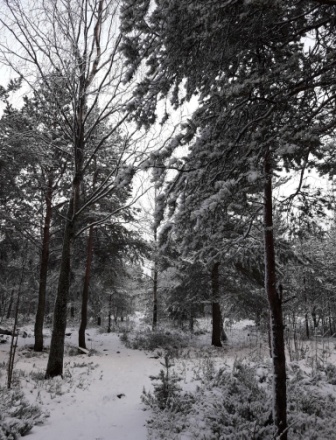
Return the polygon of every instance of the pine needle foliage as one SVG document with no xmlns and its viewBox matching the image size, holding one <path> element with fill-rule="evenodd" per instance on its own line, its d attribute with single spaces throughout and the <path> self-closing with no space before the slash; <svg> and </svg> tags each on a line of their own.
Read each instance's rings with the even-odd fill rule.
<svg viewBox="0 0 336 440">
<path fill-rule="evenodd" d="M 16 440 L 29 433 L 33 427 L 35 425 L 43 423 L 45 416 L 37 405 L 32 405 L 25 399 L 23 394 L 21 391 L 13 390 L 8 390 L 4 388 L 0 388 L 0 440 Z"/>
<path fill-rule="evenodd" d="M 142 396 L 142 401 L 151 407 L 158 407 L 161 411 L 166 408 L 173 409 L 175 405 L 175 400 L 181 391 L 181 387 L 177 384 L 181 379 L 172 368 L 174 365 L 169 354 L 168 353 L 164 355 L 163 362 L 159 362 L 163 367 L 157 376 L 150 376 L 150 378 L 154 383 L 154 393 L 148 392 L 144 389 Z"/>
</svg>

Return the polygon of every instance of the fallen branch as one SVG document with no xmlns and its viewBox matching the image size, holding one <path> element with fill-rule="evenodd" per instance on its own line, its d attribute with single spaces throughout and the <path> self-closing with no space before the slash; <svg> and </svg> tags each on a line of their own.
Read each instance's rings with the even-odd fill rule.
<svg viewBox="0 0 336 440">
<path fill-rule="evenodd" d="M 78 347 L 78 350 L 88 355 L 89 355 L 89 350 L 85 349 L 81 347 Z"/>
<path fill-rule="evenodd" d="M 13 332 L 12 330 L 8 330 L 1 328 L 0 329 L 0 335 L 8 335 L 13 336 Z M 18 336 L 18 335 L 17 331 L 14 335 L 14 336 Z"/>
</svg>

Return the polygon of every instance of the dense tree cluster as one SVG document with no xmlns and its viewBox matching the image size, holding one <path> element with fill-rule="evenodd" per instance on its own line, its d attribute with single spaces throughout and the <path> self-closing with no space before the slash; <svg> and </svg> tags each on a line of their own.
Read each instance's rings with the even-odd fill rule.
<svg viewBox="0 0 336 440">
<path fill-rule="evenodd" d="M 187 224 L 194 235 L 192 239 L 188 236 L 181 246 L 185 252 L 212 264 L 213 286 L 216 291 L 218 266 L 227 254 L 238 245 L 241 249 L 250 243 L 243 240 L 252 232 L 262 213 L 264 252 L 264 284 L 270 309 L 274 379 L 274 416 L 279 435 L 286 439 L 287 433 L 286 408 L 286 376 L 283 323 L 283 287 L 277 287 L 277 277 L 273 208 L 273 186 L 279 171 L 302 171 L 313 166 L 313 160 L 321 160 L 328 141 L 335 133 L 335 86 L 332 78 L 335 64 L 334 19 L 334 6 L 320 2 L 297 2 L 231 1 L 217 2 L 163 1 L 157 2 L 125 0 L 123 5 L 122 30 L 126 35 L 123 40 L 123 51 L 128 61 L 128 79 L 132 78 L 140 66 L 145 73 L 129 106 L 139 124 L 148 125 L 156 122 L 158 102 L 163 98 L 169 99 L 172 106 L 178 108 L 195 95 L 198 100 L 197 108 L 179 135 L 159 154 L 169 169 L 172 164 L 178 169 L 177 174 L 165 184 L 165 192 L 162 198 L 162 209 L 168 206 L 171 219 L 171 234 L 181 235 Z M 182 160 L 173 153 L 182 145 L 188 145 L 189 151 Z M 207 246 L 205 258 L 199 249 Z M 156 157 L 151 160 L 154 167 Z"/>
<path fill-rule="evenodd" d="M 36 1 L 31 9 L 21 0 L 5 2 L 0 21 L 4 37 L 0 39 L 0 61 L 14 72 L 8 87 L 0 87 L 0 98 L 5 105 L 0 122 L 0 317 L 12 317 L 21 296 L 28 299 L 20 305 L 20 313 L 35 314 L 35 351 L 43 350 L 43 326 L 46 315 L 53 315 L 53 331 L 46 377 L 62 375 L 65 331 L 68 313 L 80 308 L 79 348 L 85 349 L 85 331 L 90 313 L 100 324 L 104 311 L 111 331 L 111 316 L 123 318 L 141 302 L 136 290 L 152 295 L 148 314 L 154 330 L 163 318 L 193 329 L 196 318 L 208 313 L 212 316 L 212 345 L 221 346 L 226 337 L 223 327 L 224 317 L 248 317 L 269 328 L 274 379 L 274 423 L 279 437 L 287 439 L 285 331 L 303 332 L 307 338 L 318 332 L 335 334 L 336 320 L 334 265 L 334 199 L 325 191 L 314 191 L 303 182 L 306 171 L 333 178 L 335 172 L 336 86 L 336 3 L 331 0 L 304 1 L 228 0 L 221 1 L 155 0 Z M 151 246 L 139 225 L 134 176 L 150 169 L 156 190 Z M 189 103 L 193 105 L 189 117 L 170 139 L 161 139 L 155 150 L 148 154 L 145 137 L 150 127 L 166 123 Z M 281 184 L 298 175 L 290 194 L 284 194 Z M 151 274 L 139 267 L 141 256 L 151 260 Z M 27 94 L 17 106 L 11 97 L 18 89 Z"/>
</svg>

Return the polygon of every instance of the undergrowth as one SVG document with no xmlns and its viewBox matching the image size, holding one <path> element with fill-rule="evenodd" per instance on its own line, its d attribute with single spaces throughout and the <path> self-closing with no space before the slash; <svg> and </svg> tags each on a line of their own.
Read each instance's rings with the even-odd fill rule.
<svg viewBox="0 0 336 440">
<path fill-rule="evenodd" d="M 152 331 L 148 329 L 146 330 L 140 330 L 134 333 L 125 332 L 121 334 L 120 339 L 128 348 L 153 351 L 159 349 L 167 350 L 173 352 L 177 355 L 178 350 L 188 347 L 190 343 L 190 335 L 179 331 L 159 329 Z"/>
<path fill-rule="evenodd" d="M 162 410 L 166 408 L 174 408 L 175 404 L 175 399 L 179 394 L 182 389 L 178 384 L 181 379 L 172 368 L 174 365 L 168 353 L 164 357 L 164 361 L 160 363 L 164 369 L 161 369 L 159 375 L 155 376 L 150 376 L 150 378 L 153 382 L 154 388 L 154 393 L 148 392 L 144 389 L 141 398 L 143 402 L 147 405 L 152 406 L 158 406 Z"/>
<path fill-rule="evenodd" d="M 32 429 L 34 425 L 42 424 L 44 419 L 46 416 L 37 405 L 31 405 L 24 397 L 23 392 L 16 390 L 9 390 L 5 388 L 0 388 L 0 440 L 16 440 L 25 435 Z"/>
<path fill-rule="evenodd" d="M 272 385 L 270 368 L 266 365 L 252 366 L 236 361 L 233 368 L 220 369 L 216 374 L 203 377 L 202 382 L 193 392 L 176 391 L 167 405 L 162 404 L 162 390 L 168 388 L 167 379 L 163 374 L 155 377 L 155 388 L 153 394 L 146 392 L 142 401 L 151 408 L 153 415 L 148 422 L 149 439 L 178 440 L 189 438 L 197 440 L 268 440 L 275 439 L 271 408 L 272 404 L 271 391 Z M 332 384 L 334 380 L 334 367 L 328 366 L 323 371 L 315 372 L 310 375 L 301 370 L 297 364 L 289 370 L 288 393 L 288 438 L 295 440 L 329 440 L 334 437 L 336 426 L 334 415 L 336 411 L 336 389 Z M 157 382 L 161 379 L 161 388 Z"/>
</svg>

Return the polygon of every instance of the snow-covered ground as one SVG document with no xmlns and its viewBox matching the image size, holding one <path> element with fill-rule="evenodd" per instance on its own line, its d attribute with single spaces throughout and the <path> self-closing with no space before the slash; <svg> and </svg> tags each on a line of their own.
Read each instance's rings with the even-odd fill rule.
<svg viewBox="0 0 336 440">
<path fill-rule="evenodd" d="M 44 424 L 33 428 L 27 438 L 34 440 L 110 440 L 146 440 L 146 413 L 143 408 L 140 398 L 144 386 L 149 388 L 151 383 L 149 376 L 159 371 L 159 360 L 152 357 L 154 353 L 146 353 L 142 351 L 127 349 L 120 341 L 119 337 L 116 333 L 100 334 L 94 329 L 89 329 L 87 333 L 89 341 L 88 346 L 96 354 L 88 355 L 65 356 L 65 379 L 56 378 L 45 381 L 43 377 L 47 361 L 47 352 L 39 355 L 24 347 L 33 344 L 33 338 L 19 338 L 19 345 L 16 358 L 15 370 L 20 379 L 20 385 L 30 402 L 39 404 L 50 415 Z M 0 345 L 0 363 L 8 361 L 9 343 Z M 76 347 L 77 332 L 69 329 L 72 335 L 66 339 L 67 347 Z M 5 383 L 5 374 L 0 380 Z"/>
<path fill-rule="evenodd" d="M 30 403 L 39 405 L 48 416 L 43 425 L 35 426 L 26 437 L 33 440 L 147 440 L 147 431 L 146 422 L 152 413 L 141 401 L 141 395 L 144 387 L 148 390 L 154 390 L 149 376 L 157 376 L 162 366 L 162 350 L 149 351 L 128 349 L 121 341 L 118 333 L 102 333 L 95 329 L 87 329 L 87 345 L 91 355 L 84 354 L 78 355 L 77 344 L 78 331 L 73 327 L 66 331 L 72 334 L 66 338 L 66 353 L 64 367 L 64 377 L 45 380 L 44 375 L 48 356 L 47 352 L 37 354 L 30 348 L 33 344 L 32 325 L 20 329 L 20 336 L 25 331 L 28 337 L 19 336 L 15 365 L 14 388 L 20 388 Z M 210 347 L 210 323 L 203 323 L 203 330 L 197 338 L 193 338 L 190 346 L 185 348 L 178 359 L 174 359 L 174 369 L 182 380 L 181 385 L 184 391 L 194 391 L 207 374 L 212 374 L 212 370 L 226 365 L 229 369 L 238 359 L 256 363 L 270 364 L 267 339 L 258 332 L 251 322 L 244 321 L 227 328 L 228 342 L 223 348 Z M 336 365 L 334 342 L 331 340 L 317 347 L 314 341 L 302 345 L 302 359 L 298 360 L 303 370 L 312 371 L 314 362 L 329 362 Z M 6 383 L 5 367 L 8 361 L 10 343 L 0 344 L 0 363 L 2 370 L 0 377 L 0 385 L 4 387 Z M 46 346 L 51 341 L 49 336 L 45 341 Z"/>
</svg>

